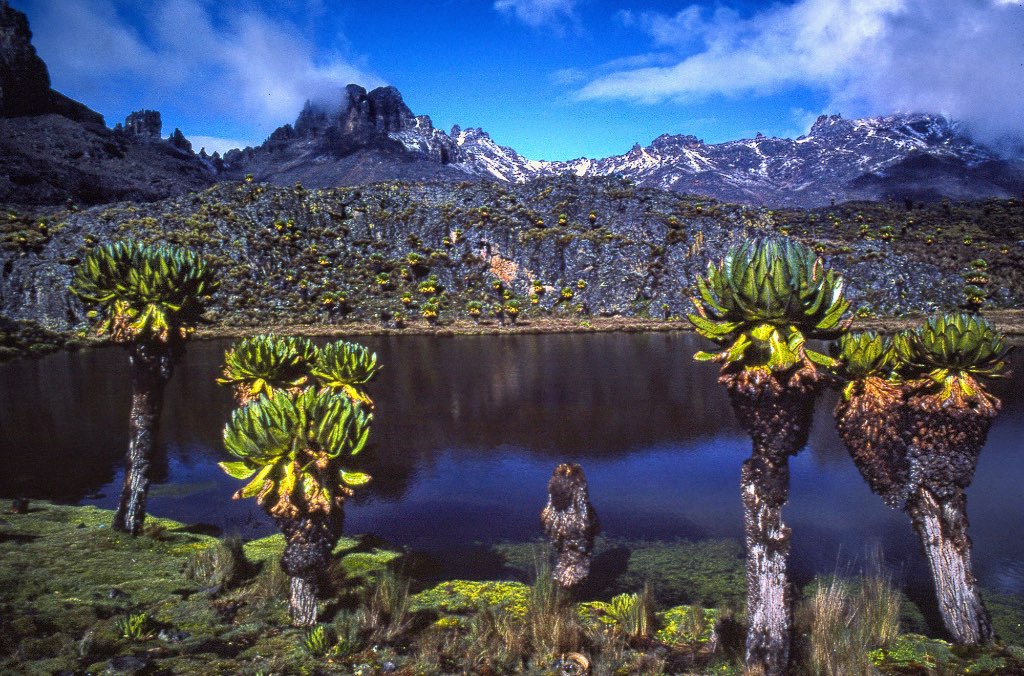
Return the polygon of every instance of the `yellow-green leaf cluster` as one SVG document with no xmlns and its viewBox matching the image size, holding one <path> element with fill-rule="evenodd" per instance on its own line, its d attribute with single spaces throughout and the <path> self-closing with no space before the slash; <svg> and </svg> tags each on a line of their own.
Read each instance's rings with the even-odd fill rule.
<svg viewBox="0 0 1024 676">
<path fill-rule="evenodd" d="M 304 386 L 309 380 L 309 365 L 317 359 L 317 351 L 314 345 L 306 338 L 260 335 L 240 340 L 225 353 L 223 376 L 216 382 L 224 384 L 245 386 L 253 397 L 266 393 L 271 394 L 277 389 L 288 389 Z"/>
<path fill-rule="evenodd" d="M 977 315 L 965 313 L 953 314 L 943 314 L 932 317 L 916 329 L 898 334 L 894 343 L 901 359 L 906 362 L 910 375 L 924 375 L 939 383 L 944 383 L 947 391 L 953 379 L 969 384 L 967 377 L 999 377 L 1006 372 L 1006 358 L 1009 351 L 1005 344 L 1005 336 L 987 320 Z"/>
<path fill-rule="evenodd" d="M 350 471 L 341 465 L 344 460 L 358 454 L 367 443 L 372 415 L 343 395 L 331 391 L 308 388 L 294 396 L 280 389 L 270 396 L 262 396 L 234 411 L 224 430 L 224 447 L 239 460 L 220 463 L 221 468 L 234 478 L 250 480 L 235 497 L 253 497 L 273 514 L 290 516 L 317 511 L 329 511 L 349 494 L 346 485 L 361 485 L 370 480 L 367 474 Z"/>
<path fill-rule="evenodd" d="M 732 247 L 718 264 L 709 264 L 706 277 L 697 279 L 699 296 L 693 299 L 695 312 L 687 316 L 699 333 L 727 348 L 721 353 L 697 353 L 697 359 L 744 363 L 753 366 L 767 366 L 773 370 L 786 370 L 806 358 L 821 364 L 832 364 L 830 357 L 805 349 L 806 338 L 835 338 L 845 329 L 843 318 L 851 303 L 843 297 L 844 282 L 836 272 L 826 269 L 811 249 L 796 241 L 783 238 L 764 238 L 749 241 Z"/>
<path fill-rule="evenodd" d="M 98 331 L 109 334 L 117 342 L 155 339 L 165 342 L 173 337 L 182 336 L 198 322 L 208 298 L 218 285 L 211 270 L 198 253 L 192 250 L 168 245 L 149 245 L 126 239 L 93 249 L 74 270 L 70 291 L 88 305 L 96 306 L 99 319 Z"/>
<path fill-rule="evenodd" d="M 318 357 L 312 367 L 311 372 L 321 386 L 336 391 L 343 391 L 347 396 L 355 401 L 368 405 L 373 405 L 363 386 L 373 379 L 381 368 L 377 363 L 377 355 L 358 343 L 343 341 L 336 341 L 321 348 Z"/>
</svg>

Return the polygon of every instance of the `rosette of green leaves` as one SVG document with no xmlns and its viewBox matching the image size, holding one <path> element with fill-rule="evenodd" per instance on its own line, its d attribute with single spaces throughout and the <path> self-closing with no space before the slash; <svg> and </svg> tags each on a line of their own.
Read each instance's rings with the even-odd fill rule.
<svg viewBox="0 0 1024 676">
<path fill-rule="evenodd" d="M 223 434 L 225 449 L 239 460 L 218 464 L 231 477 L 250 481 L 234 495 L 237 499 L 253 497 L 273 516 L 292 517 L 319 511 L 327 514 L 350 494 L 348 487 L 366 484 L 371 479 L 367 474 L 347 470 L 341 463 L 360 452 L 367 443 L 372 417 L 347 397 L 330 391 L 307 388 L 294 398 L 282 391 L 260 398 L 233 412 Z"/>
<path fill-rule="evenodd" d="M 335 391 L 342 391 L 354 401 L 372 406 L 372 401 L 363 388 L 380 370 L 376 353 L 372 353 L 364 346 L 354 342 L 336 341 L 321 348 L 317 359 L 310 370 L 322 387 Z"/>
<path fill-rule="evenodd" d="M 226 352 L 222 378 L 217 379 L 217 383 L 246 387 L 253 398 L 261 394 L 271 394 L 277 389 L 291 389 L 305 385 L 309 379 L 309 369 L 317 358 L 317 350 L 309 339 L 298 337 L 282 337 L 274 335 L 260 335 L 239 340 Z"/>
<path fill-rule="evenodd" d="M 889 380 L 897 377 L 896 371 L 900 363 L 900 358 L 890 338 L 872 331 L 863 331 L 842 334 L 832 347 L 832 356 L 837 360 L 833 371 L 847 383 L 843 390 L 843 396 L 848 400 L 855 382 L 871 376 Z"/>
<path fill-rule="evenodd" d="M 811 249 L 798 242 L 783 238 L 765 238 L 748 241 L 732 247 L 718 265 L 709 262 L 706 278 L 697 277 L 699 296 L 692 299 L 696 312 L 688 315 L 697 332 L 727 348 L 719 353 L 697 352 L 695 359 L 720 361 L 726 363 L 743 362 L 751 366 L 765 366 L 774 371 L 788 370 L 806 357 L 817 364 L 831 365 L 835 362 L 828 356 L 805 348 L 806 338 L 830 339 L 838 336 L 846 327 L 843 317 L 851 304 L 843 296 L 844 282 L 836 272 L 826 269 Z"/>
<path fill-rule="evenodd" d="M 913 330 L 899 334 L 894 342 L 900 357 L 916 375 L 924 375 L 943 387 L 943 397 L 949 397 L 953 384 L 958 381 L 967 397 L 975 394 L 971 382 L 973 377 L 986 377 L 993 378 L 1005 375 L 1008 350 L 1005 344 L 1005 335 L 981 316 L 965 313 L 938 315 L 930 318 L 922 325 Z"/>
<path fill-rule="evenodd" d="M 126 239 L 93 249 L 75 269 L 69 290 L 88 305 L 94 306 L 99 317 L 98 331 L 109 334 L 116 342 L 155 339 L 166 343 L 172 336 L 182 337 L 198 322 L 210 295 L 218 286 L 212 271 L 197 252 L 189 249 L 167 245 L 151 245 Z"/>
</svg>

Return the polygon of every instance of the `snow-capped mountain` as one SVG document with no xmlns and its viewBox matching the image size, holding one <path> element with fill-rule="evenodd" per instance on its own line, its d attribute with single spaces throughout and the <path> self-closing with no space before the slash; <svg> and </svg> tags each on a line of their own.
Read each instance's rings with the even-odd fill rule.
<svg viewBox="0 0 1024 676">
<path fill-rule="evenodd" d="M 554 175 L 622 176 L 638 184 L 735 202 L 806 207 L 853 199 L 916 199 L 1010 197 L 1024 192 L 1024 161 L 1001 158 L 997 152 L 973 142 L 961 126 L 938 115 L 904 114 L 854 120 L 835 115 L 819 117 L 807 135 L 794 139 L 763 137 L 711 144 L 689 135 L 662 135 L 645 147 L 637 145 L 624 154 L 601 159 L 582 158 L 564 162 L 532 160 L 496 142 L 482 129 L 454 127 L 447 133 L 434 127 L 428 115 L 415 116 L 392 86 L 369 91 L 351 84 L 336 111 L 308 106 L 295 123 L 278 129 L 262 147 L 224 156 L 230 170 L 256 173 L 256 178 L 277 183 L 301 182 L 315 187 L 389 179 L 477 178 L 513 182 Z"/>
<path fill-rule="evenodd" d="M 972 142 L 960 126 L 940 116 L 914 114 L 847 120 L 837 115 L 819 117 L 807 135 L 792 139 L 762 137 L 709 145 L 689 135 L 662 135 L 645 148 L 637 145 L 625 154 L 601 159 L 583 158 L 567 162 L 546 162 L 526 159 L 510 148 L 497 145 L 482 130 L 454 130 L 452 135 L 464 151 L 456 165 L 468 173 L 501 180 L 522 181 L 555 174 L 586 176 L 620 175 L 642 185 L 748 203 L 810 206 L 856 198 L 915 197 L 925 199 L 1015 195 L 1024 187 L 1024 168 L 1020 162 L 1006 162 L 996 152 Z"/>
</svg>

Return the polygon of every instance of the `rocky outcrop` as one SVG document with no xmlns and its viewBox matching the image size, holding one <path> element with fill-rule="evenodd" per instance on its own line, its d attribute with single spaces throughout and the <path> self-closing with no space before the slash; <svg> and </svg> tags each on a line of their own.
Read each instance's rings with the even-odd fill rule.
<svg viewBox="0 0 1024 676">
<path fill-rule="evenodd" d="M 141 140 L 156 141 L 161 140 L 162 123 L 160 111 L 141 110 L 130 113 L 126 118 L 124 124 L 115 126 L 115 131 L 120 131 L 133 138 Z"/>
<path fill-rule="evenodd" d="M 51 89 L 48 69 L 31 44 L 32 35 L 26 16 L 10 7 L 7 0 L 0 0 L 0 118 L 22 117 L 55 114 L 83 123 L 104 124 L 103 117 L 85 106 Z"/>
</svg>

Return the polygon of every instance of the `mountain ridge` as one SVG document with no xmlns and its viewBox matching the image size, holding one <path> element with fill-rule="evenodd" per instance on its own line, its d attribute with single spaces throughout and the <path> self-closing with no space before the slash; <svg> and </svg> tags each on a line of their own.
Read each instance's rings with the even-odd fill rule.
<svg viewBox="0 0 1024 676">
<path fill-rule="evenodd" d="M 495 181 L 518 183 L 559 176 L 626 178 L 645 187 L 751 205 L 810 208 L 852 200 L 936 201 L 945 198 L 964 200 L 1016 197 L 1024 193 L 1024 157 L 1008 158 L 971 140 L 962 125 L 938 115 L 915 113 L 849 120 L 838 115 L 820 116 L 806 135 L 791 140 L 766 136 L 709 144 L 691 135 L 665 134 L 616 156 L 558 161 L 533 160 L 497 142 L 482 128 L 453 126 L 449 132 L 436 128 L 428 115 L 415 115 L 394 86 L 369 90 L 350 83 L 331 104 L 306 104 L 293 123 L 280 126 L 259 147 L 231 150 L 223 156 L 196 154 L 180 129 L 162 140 L 158 111 L 137 111 L 111 131 L 98 113 L 52 89 L 47 66 L 34 51 L 27 17 L 0 0 L 0 203 L 28 206 L 107 203 L 119 200 L 149 201 L 201 189 L 214 183 L 247 177 L 274 184 L 326 188 L 386 181 Z"/>
<path fill-rule="evenodd" d="M 369 91 L 349 84 L 337 109 L 308 103 L 294 124 L 281 127 L 261 146 L 225 154 L 228 176 L 251 172 L 257 180 L 283 185 L 297 180 L 310 187 L 329 187 L 344 179 L 382 180 L 418 177 L 427 180 L 442 178 L 520 182 L 560 175 L 626 177 L 641 185 L 734 202 L 774 206 L 815 207 L 838 201 L 906 199 L 921 201 L 1015 196 L 1024 191 L 1024 160 L 1002 157 L 999 152 L 973 141 L 961 124 L 936 114 L 901 113 L 850 120 L 838 115 L 820 115 L 806 135 L 791 139 L 763 136 L 709 144 L 689 134 L 662 134 L 645 147 L 637 144 L 625 153 L 604 158 L 581 158 L 565 161 L 532 160 L 497 142 L 482 128 L 453 126 L 449 133 L 436 128 L 428 115 L 414 115 L 394 86 Z M 405 171 L 388 170 L 382 157 L 402 158 Z M 366 170 L 367 154 L 379 156 L 376 169 Z M 358 150 L 364 151 L 357 162 L 349 158 Z"/>
</svg>

